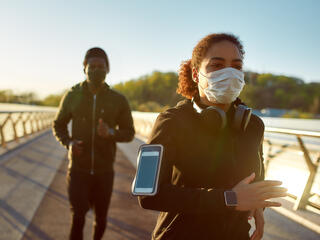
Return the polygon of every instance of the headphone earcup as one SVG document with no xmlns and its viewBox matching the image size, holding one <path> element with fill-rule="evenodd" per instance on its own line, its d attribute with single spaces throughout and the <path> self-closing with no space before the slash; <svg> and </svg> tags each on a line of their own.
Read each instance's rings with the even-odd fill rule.
<svg viewBox="0 0 320 240">
<path fill-rule="evenodd" d="M 211 106 L 201 111 L 200 115 L 206 128 L 210 130 L 209 131 L 213 133 L 217 133 L 226 126 L 226 113 L 222 110 L 216 107 L 212 106 Z"/>
<path fill-rule="evenodd" d="M 245 131 L 249 122 L 251 117 L 252 109 L 247 107 L 244 105 L 238 105 L 235 110 L 234 116 L 233 119 L 233 129 L 237 131 Z"/>
</svg>

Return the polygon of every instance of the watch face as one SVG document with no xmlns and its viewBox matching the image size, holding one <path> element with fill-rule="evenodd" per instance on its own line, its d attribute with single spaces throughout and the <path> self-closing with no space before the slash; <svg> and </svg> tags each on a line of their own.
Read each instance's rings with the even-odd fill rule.
<svg viewBox="0 0 320 240">
<path fill-rule="evenodd" d="M 233 191 L 225 191 L 224 193 L 225 197 L 225 200 L 226 206 L 237 206 L 237 197 L 235 192 Z"/>
<path fill-rule="evenodd" d="M 114 129 L 110 128 L 109 129 L 109 134 L 113 136 L 114 134 Z"/>
</svg>

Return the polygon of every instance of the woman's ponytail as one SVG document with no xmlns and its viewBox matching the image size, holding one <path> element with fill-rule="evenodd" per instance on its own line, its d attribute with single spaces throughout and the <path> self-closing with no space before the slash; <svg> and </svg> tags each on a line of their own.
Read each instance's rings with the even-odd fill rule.
<svg viewBox="0 0 320 240">
<path fill-rule="evenodd" d="M 177 93 L 189 99 L 192 99 L 198 92 L 198 90 L 197 83 L 194 82 L 192 78 L 192 69 L 191 58 L 190 60 L 184 61 L 181 63 L 179 71 L 179 81 L 177 91 Z"/>
</svg>

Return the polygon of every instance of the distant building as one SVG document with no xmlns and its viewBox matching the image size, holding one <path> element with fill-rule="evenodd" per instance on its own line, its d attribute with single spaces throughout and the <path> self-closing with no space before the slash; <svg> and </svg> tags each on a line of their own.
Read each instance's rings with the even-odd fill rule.
<svg viewBox="0 0 320 240">
<path fill-rule="evenodd" d="M 263 117 L 264 116 L 261 112 L 260 110 L 254 109 L 253 108 L 252 113 L 258 116 Z"/>
<path fill-rule="evenodd" d="M 288 110 L 282 109 L 266 108 L 264 109 L 262 109 L 261 112 L 262 116 L 267 117 L 281 117 L 288 112 Z"/>
</svg>

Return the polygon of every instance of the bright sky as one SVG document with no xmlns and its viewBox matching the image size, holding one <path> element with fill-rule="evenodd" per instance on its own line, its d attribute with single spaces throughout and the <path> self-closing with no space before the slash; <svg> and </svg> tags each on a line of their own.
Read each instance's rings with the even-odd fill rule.
<svg viewBox="0 0 320 240">
<path fill-rule="evenodd" d="M 51 93 L 58 93 L 84 79 L 82 63 L 86 50 L 95 46 L 104 48 L 110 59 L 111 71 L 107 78 L 107 82 L 112 85 L 122 81 L 126 81 L 150 73 L 155 70 L 164 71 L 177 71 L 181 61 L 190 58 L 194 46 L 205 35 L 216 32 L 230 32 L 239 36 L 245 46 L 245 69 L 260 72 L 268 72 L 298 77 L 307 82 L 314 81 L 320 82 L 320 0 L 270 0 L 266 1 L 250 0 L 237 1 L 165 0 L 158 1 L 138 0 L 65 1 L 25 0 L 3 0 L 0 9 L 0 27 L 1 31 L 0 44 L 0 89 L 13 89 L 17 92 L 33 91 L 43 97 Z"/>
</svg>

